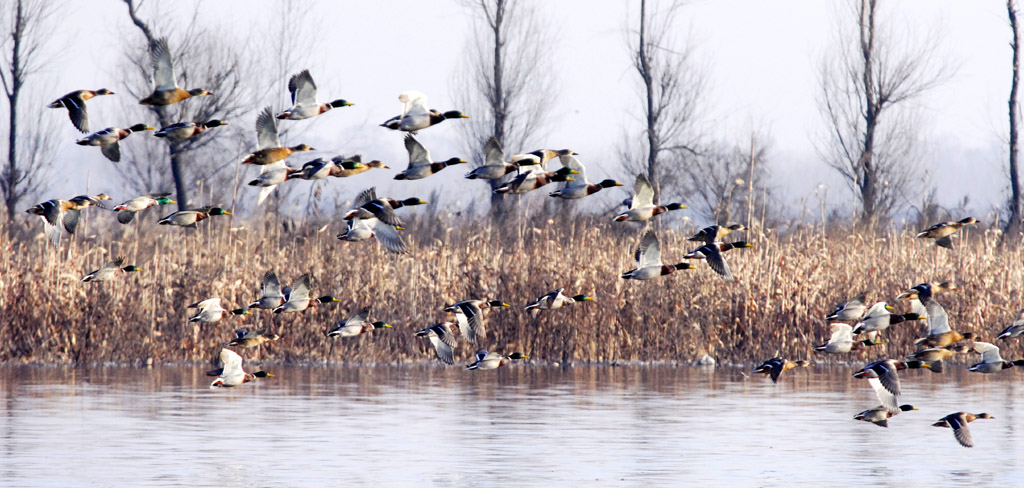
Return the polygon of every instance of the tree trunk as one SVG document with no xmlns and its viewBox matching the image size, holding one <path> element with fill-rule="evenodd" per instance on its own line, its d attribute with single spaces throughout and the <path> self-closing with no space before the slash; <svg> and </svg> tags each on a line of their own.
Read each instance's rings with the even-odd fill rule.
<svg viewBox="0 0 1024 488">
<path fill-rule="evenodd" d="M 640 73 L 645 86 L 646 102 L 646 131 L 648 147 L 647 162 L 647 176 L 655 191 L 654 203 L 658 204 L 660 200 L 660 185 L 658 175 L 658 161 L 660 150 L 660 145 L 657 132 L 657 115 L 654 106 L 655 102 L 654 81 L 652 76 L 646 43 L 646 0 L 641 0 L 639 40 L 638 45 L 638 60 L 640 64 Z"/>
<path fill-rule="evenodd" d="M 493 53 L 493 61 L 492 88 L 488 96 L 493 119 L 492 135 L 498 142 L 502 148 L 506 149 L 506 128 L 508 113 L 507 101 L 504 89 L 504 56 L 505 42 L 503 34 L 506 4 L 504 0 L 494 0 L 495 11 L 490 27 L 494 38 Z M 509 205 L 504 196 L 492 192 L 507 181 L 507 177 L 488 180 L 492 191 L 490 201 L 490 214 L 495 219 L 502 219 L 508 211 Z"/>
<path fill-rule="evenodd" d="M 861 224 L 869 226 L 875 224 L 876 214 L 876 193 L 877 177 L 873 161 L 874 139 L 881 107 L 878 103 L 873 70 L 874 38 L 874 24 L 875 0 L 861 0 L 859 20 L 861 51 L 863 61 L 862 70 L 862 77 L 865 100 L 865 129 L 862 152 L 860 158 L 860 165 L 861 171 L 859 185 L 862 201 L 862 209 Z"/>
<path fill-rule="evenodd" d="M 180 143 L 169 143 L 168 149 L 172 174 L 176 188 L 177 210 L 190 209 L 191 207 L 188 197 L 187 183 L 184 176 L 184 152 Z M 136 15 L 136 3 L 132 0 L 124 0 L 128 8 L 129 15 L 134 25 L 136 25 L 144 35 L 150 50 L 157 40 L 148 25 Z M 150 110 L 157 116 L 160 127 L 165 127 L 173 123 L 166 112 L 167 107 L 153 106 Z"/>
<path fill-rule="evenodd" d="M 11 53 L 11 80 L 6 94 L 9 104 L 8 162 L 4 185 L 4 197 L 8 222 L 13 223 L 20 198 L 21 171 L 18 164 L 17 153 L 17 116 L 18 100 L 23 82 L 21 60 L 22 39 L 25 33 L 25 18 L 23 2 L 19 0 L 16 7 L 14 32 L 11 34 L 13 42 Z M 9 233 L 13 227 L 9 225 L 7 228 Z"/>
<path fill-rule="evenodd" d="M 1002 242 L 1015 247 L 1020 243 L 1019 234 L 1021 230 L 1022 209 L 1022 199 L 1018 168 L 1018 112 L 1017 93 L 1019 78 L 1019 37 L 1014 0 L 1007 0 L 1007 7 L 1008 15 L 1012 32 L 1012 81 L 1010 95 L 1008 103 L 1009 119 L 1009 174 L 1011 186 L 1010 216 L 1006 226 Z"/>
</svg>

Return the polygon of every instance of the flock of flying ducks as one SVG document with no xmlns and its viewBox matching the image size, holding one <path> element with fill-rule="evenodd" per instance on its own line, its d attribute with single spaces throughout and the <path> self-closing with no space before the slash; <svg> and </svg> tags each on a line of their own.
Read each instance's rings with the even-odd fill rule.
<svg viewBox="0 0 1024 488">
<path fill-rule="evenodd" d="M 825 320 L 831 323 L 832 335 L 827 342 L 815 348 L 818 353 L 843 354 L 884 344 L 879 335 L 892 325 L 921 320 L 927 321 L 928 334 L 914 341 L 916 350 L 899 359 L 885 359 L 872 362 L 852 374 L 856 378 L 867 378 L 882 405 L 858 413 L 854 418 L 888 428 L 888 419 L 901 412 L 917 410 L 913 405 L 900 404 L 901 387 L 898 371 L 923 368 L 939 374 L 944 370 L 944 362 L 960 354 L 974 352 L 980 355 L 979 361 L 967 368 L 970 372 L 995 373 L 1017 366 L 1024 366 L 1024 359 L 1009 361 L 1001 357 L 999 347 L 990 342 L 983 342 L 972 332 L 961 333 L 951 328 L 948 315 L 935 296 L 936 293 L 959 291 L 951 282 L 919 284 L 901 293 L 896 299 L 910 301 L 912 313 L 892 314 L 893 307 L 881 301 L 868 307 L 864 294 L 839 305 Z M 956 439 L 963 447 L 973 447 L 973 441 L 967 424 L 977 419 L 993 419 L 988 413 L 975 414 L 961 411 L 947 415 L 935 422 L 934 426 L 952 428 Z M 972 217 L 961 221 L 939 223 L 921 233 L 917 237 L 935 239 L 938 246 L 949 247 L 949 237 L 964 225 L 976 222 Z M 811 361 L 792 361 L 777 357 L 764 362 L 752 371 L 769 375 L 773 381 L 777 381 L 782 372 L 795 368 L 812 366 Z M 1024 312 L 1014 323 L 995 336 L 997 340 L 1024 336 Z"/>
<path fill-rule="evenodd" d="M 876 361 L 855 372 L 853 377 L 869 379 L 882 405 L 857 414 L 855 418 L 887 427 L 889 417 L 916 407 L 900 404 L 899 370 L 922 368 L 941 373 L 943 360 L 971 351 L 981 354 L 981 361 L 967 369 L 991 374 L 1024 362 L 1002 360 L 997 346 L 951 330 L 947 315 L 932 293 L 956 289 L 947 283 L 922 283 L 898 296 L 911 301 L 913 313 L 892 314 L 890 305 L 880 302 L 868 307 L 862 296 L 846 302 L 825 319 L 832 322 L 832 337 L 815 351 L 836 354 L 848 353 L 883 343 L 878 336 L 891 325 L 906 321 L 927 320 L 929 335 L 915 342 L 920 348 L 905 358 Z M 278 135 L 277 120 L 300 121 L 353 104 L 341 98 L 327 103 L 318 101 L 316 84 L 307 69 L 288 79 L 292 106 L 277 114 L 268 106 L 256 119 L 257 149 L 240 162 L 261 167 L 259 175 L 247 184 L 261 189 L 256 203 L 260 205 L 277 186 L 296 179 L 313 180 L 350 177 L 372 169 L 390 169 L 378 159 L 364 162 L 360 156 L 317 158 L 293 169 L 284 162 L 294 153 L 315 150 L 307 144 L 283 146 Z M 493 191 L 499 194 L 525 194 L 556 181 L 562 185 L 549 196 L 572 201 L 621 184 L 610 178 L 591 184 L 575 151 L 543 149 L 506 158 L 499 142 L 493 137 L 484 144 L 485 161 L 464 176 L 468 179 L 492 180 L 515 175 Z M 427 96 L 417 90 L 401 93 L 402 113 L 385 121 L 381 126 L 406 133 L 404 142 L 409 158 L 408 166 L 393 177 L 397 180 L 419 180 L 466 161 L 456 157 L 436 162 L 427 148 L 415 138 L 418 132 L 448 120 L 469 118 L 458 110 L 442 112 L 427 107 Z M 373 187 L 360 192 L 353 208 L 344 215 L 348 229 L 337 238 L 347 241 L 378 240 L 389 252 L 404 253 L 408 248 L 401 234 L 405 224 L 395 213 L 395 209 L 427 203 L 419 198 L 392 199 L 379 197 Z M 220 298 L 211 298 L 188 306 L 198 310 L 188 321 L 211 324 L 231 315 L 248 315 L 253 308 L 282 313 L 301 312 L 315 305 L 340 301 L 332 296 L 311 297 L 311 277 L 305 274 L 291 287 L 282 287 L 276 275 L 268 271 L 262 279 L 261 296 L 245 308 L 224 310 Z M 485 338 L 484 309 L 510 306 L 500 300 L 470 299 L 443 308 L 455 316 L 455 322 L 443 321 L 415 333 L 428 339 L 440 361 L 451 366 L 455 361 L 456 332 L 474 346 Z M 172 57 L 165 38 L 151 46 L 154 91 L 138 103 L 163 107 L 194 97 L 214 95 L 205 89 L 183 89 L 177 83 Z M 42 217 L 48 239 L 57 246 L 64 234 L 74 234 L 82 210 L 112 199 L 104 194 L 46 201 L 26 210 Z M 731 232 L 748 230 L 739 225 L 711 225 L 688 239 L 704 244 L 682 258 L 703 261 L 726 281 L 735 279 L 722 254 L 731 249 L 753 247 L 746 241 L 723 242 Z M 635 253 L 636 268 L 622 274 L 622 279 L 649 280 L 693 267 L 692 263 L 663 264 L 659 240 L 653 229 L 647 228 Z M 631 198 L 623 202 L 626 209 L 614 217 L 614 221 L 646 222 L 663 213 L 688 208 L 683 204 L 656 205 L 652 183 L 642 174 L 636 177 Z M 110 127 L 80 139 L 78 145 L 99 146 L 102 154 L 114 163 L 120 160 L 120 141 L 134 133 L 155 130 L 144 123 L 125 128 Z M 234 386 L 273 375 L 264 371 L 248 373 L 242 369 L 242 357 L 225 347 L 219 355 L 224 367 L 207 373 L 218 378 L 210 386 Z M 74 127 L 85 133 L 90 132 L 86 101 L 94 97 L 114 94 L 109 89 L 72 91 L 48 106 L 67 110 Z M 348 338 L 392 326 L 383 321 L 370 321 L 370 308 L 363 308 L 326 333 L 327 337 Z M 168 192 L 139 196 L 114 207 L 119 223 L 129 224 L 140 211 L 174 202 Z M 159 129 L 154 135 L 171 141 L 187 139 L 228 123 L 218 120 L 183 122 Z M 210 206 L 177 211 L 159 220 L 159 225 L 192 226 L 212 216 L 231 214 L 222 208 Z M 531 312 L 556 310 L 567 305 L 595 300 L 584 293 L 569 297 L 560 288 L 539 297 L 524 308 Z M 959 412 L 945 416 L 933 425 L 952 428 L 957 440 L 967 448 L 973 445 L 967 423 L 991 415 Z M 519 351 L 507 355 L 480 349 L 467 369 L 491 370 L 528 357 Z M 951 236 L 964 226 L 978 222 L 970 218 L 935 225 L 916 236 L 935 239 L 936 245 L 952 249 Z M 82 278 L 83 282 L 103 282 L 140 269 L 120 257 Z M 281 339 L 277 334 L 242 328 L 227 345 L 231 347 L 255 347 Z M 754 370 L 777 380 L 783 371 L 813 363 L 772 357 Z M 1024 336 L 1024 314 L 996 338 Z M 550 172 L 547 164 L 557 159 L 562 167 Z"/>
</svg>

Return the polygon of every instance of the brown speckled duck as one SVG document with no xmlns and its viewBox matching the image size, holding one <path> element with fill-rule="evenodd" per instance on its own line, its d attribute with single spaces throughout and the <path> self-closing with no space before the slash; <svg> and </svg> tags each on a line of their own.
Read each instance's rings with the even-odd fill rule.
<svg viewBox="0 0 1024 488">
<path fill-rule="evenodd" d="M 171 53 L 165 37 L 155 41 L 151 46 L 151 56 L 154 73 L 152 78 L 155 90 L 148 96 L 138 102 L 144 105 L 163 106 L 175 104 L 191 97 L 214 95 L 205 89 L 197 89 L 185 90 L 180 87 L 177 82 Z"/>
</svg>

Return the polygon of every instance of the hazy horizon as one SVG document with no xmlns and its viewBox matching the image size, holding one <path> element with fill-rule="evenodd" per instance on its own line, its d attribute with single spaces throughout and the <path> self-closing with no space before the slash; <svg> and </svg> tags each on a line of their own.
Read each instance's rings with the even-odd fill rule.
<svg viewBox="0 0 1024 488">
<path fill-rule="evenodd" d="M 825 125 L 817 109 L 818 67 L 833 45 L 833 24 L 843 2 L 734 0 L 688 2 L 677 17 L 677 37 L 694 41 L 696 58 L 710 69 L 702 128 L 709 139 L 744 144 L 752 128 L 766 135 L 774 189 L 784 216 L 797 216 L 801 200 L 816 209 L 815 188 L 826 184 L 830 208 L 848 209 L 855 198 L 840 178 L 819 160 L 814 144 Z M 407 88 L 427 92 L 432 107 L 454 109 L 455 79 L 466 68 L 462 52 L 470 38 L 472 14 L 458 2 L 404 2 L 337 4 L 326 2 L 302 2 L 306 18 L 317 19 L 316 45 L 290 72 L 309 68 L 320 87 L 321 98 L 345 98 L 357 104 L 304 122 L 303 141 L 322 150 L 291 157 L 292 166 L 318 156 L 361 153 L 400 170 L 407 160 L 400 134 L 375 126 L 402 109 L 395 97 Z M 882 4 L 887 23 L 917 40 L 917 32 L 933 28 L 941 34 L 937 54 L 957 69 L 948 81 L 914 101 L 925 122 L 920 129 L 930 180 L 905 197 L 915 204 L 933 183 L 941 205 L 954 208 L 966 195 L 970 210 L 984 219 L 1005 200 L 1008 184 L 1005 175 L 1006 102 L 1010 77 L 1009 31 L 1004 4 L 967 5 L 961 2 L 915 0 Z M 555 35 L 549 75 L 557 78 L 557 102 L 545 137 L 537 137 L 540 147 L 571 147 L 580 153 L 592 180 L 622 176 L 617 146 L 627 134 L 640 134 L 639 97 L 624 30 L 636 20 L 638 3 L 584 1 L 536 3 Z M 54 20 L 57 30 L 49 63 L 28 84 L 22 107 L 42 105 L 73 89 L 108 87 L 123 97 L 124 82 L 117 77 L 117 58 L 124 55 L 121 43 L 141 44 L 144 38 L 130 22 L 123 2 L 109 0 Z M 57 120 L 59 166 L 72 170 L 37 189 L 30 203 L 71 193 L 107 191 L 117 200 L 128 199 L 108 177 L 116 167 L 94 149 L 74 146 L 79 135 L 59 110 L 46 115 Z M 437 189 L 470 188 L 464 199 L 486 198 L 485 184 L 462 180 L 463 168 L 453 168 L 414 185 L 390 180 L 395 172 L 372 172 L 349 180 L 333 181 L 326 187 L 343 198 L 352 198 L 362 188 L 375 185 L 386 193 L 414 193 L 422 197 Z M 278 11 L 273 2 L 198 3 L 199 21 L 231 41 L 246 43 L 247 26 L 265 25 Z M 421 133 L 421 140 L 436 157 L 466 157 L 457 124 L 475 120 L 451 122 Z M 118 115 L 119 104 L 100 99 L 89 106 L 93 130 L 136 123 Z M 247 131 L 254 147 L 254 109 L 248 119 L 230 121 L 234 129 Z M 253 108 L 286 106 L 285 98 L 253 101 Z M 169 5 L 144 3 L 139 15 L 149 19 L 157 6 L 166 13 Z M 602 196 L 601 205 L 610 205 L 627 194 L 615 189 Z M 183 2 L 188 7 L 172 13 L 187 22 L 196 2 Z M 258 83 L 278 83 L 282 94 L 287 80 L 265 79 L 254 73 Z M 238 198 L 256 200 L 243 187 Z M 536 148 L 505 148 L 508 154 Z M 256 173 L 242 169 L 242 181 Z M 171 45 L 182 29 L 169 33 Z M 89 184 L 74 183 L 85 176 Z"/>
</svg>

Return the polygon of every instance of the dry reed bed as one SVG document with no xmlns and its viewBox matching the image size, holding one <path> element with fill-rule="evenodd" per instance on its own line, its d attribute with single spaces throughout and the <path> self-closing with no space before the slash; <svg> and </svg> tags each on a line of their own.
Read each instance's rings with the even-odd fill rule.
<svg viewBox="0 0 1024 488">
<path fill-rule="evenodd" d="M 959 252 L 949 252 L 902 233 L 877 238 L 841 235 L 826 237 L 812 229 L 794 232 L 784 238 L 746 236 L 758 246 L 726 255 L 738 281 L 729 284 L 703 266 L 647 282 L 624 281 L 617 276 L 635 265 L 631 250 L 639 238 L 639 228 L 582 218 L 562 221 L 521 221 L 501 228 L 420 218 L 409 235 L 411 253 L 399 256 L 387 254 L 375 242 L 345 243 L 334 238 L 341 225 L 331 224 L 323 231 L 284 232 L 278 224 L 248 222 L 232 230 L 233 220 L 216 218 L 198 230 L 160 227 L 146 220 L 137 227 L 95 222 L 57 252 L 38 239 L 4 240 L 0 268 L 0 362 L 120 362 L 209 360 L 239 327 L 266 327 L 285 337 L 261 352 L 263 360 L 299 361 L 407 362 L 433 360 L 432 349 L 412 332 L 446 318 L 440 308 L 458 299 L 485 297 L 508 301 L 513 308 L 487 311 L 487 336 L 481 347 L 501 351 L 521 350 L 538 359 L 561 362 L 692 361 L 707 353 L 723 362 L 751 363 L 776 354 L 797 358 L 811 357 L 811 348 L 830 334 L 822 318 L 836 303 L 865 290 L 873 300 L 892 300 L 901 291 L 919 282 L 954 280 L 964 292 L 941 297 L 956 330 L 973 331 L 988 339 L 1012 321 L 1022 307 L 1022 254 L 983 244 L 995 239 L 985 232 L 965 240 Z M 314 295 L 332 294 L 343 301 L 297 314 L 274 315 L 267 311 L 202 326 L 187 323 L 188 304 L 214 296 L 223 297 L 225 309 L 243 306 L 257 296 L 262 273 L 272 268 L 286 285 L 307 271 L 314 275 Z M 353 339 L 328 341 L 323 334 L 351 311 L 373 304 L 372 319 L 388 321 L 395 327 Z M 908 353 L 924 324 L 896 325 L 886 333 L 887 344 L 862 354 L 817 359 L 853 361 Z M 588 293 L 598 300 L 535 316 L 521 310 L 525 302 L 560 286 L 571 294 Z M 145 269 L 104 284 L 82 284 L 79 278 L 120 253 Z M 695 245 L 684 240 L 690 231 L 661 230 L 664 261 L 674 262 Z M 1014 359 L 1022 354 L 1019 342 L 1001 344 Z M 468 360 L 474 348 L 462 343 L 456 356 Z M 317 229 L 324 223 L 306 223 L 301 229 Z M 905 303 L 894 304 L 901 312 L 910 310 Z"/>
</svg>

